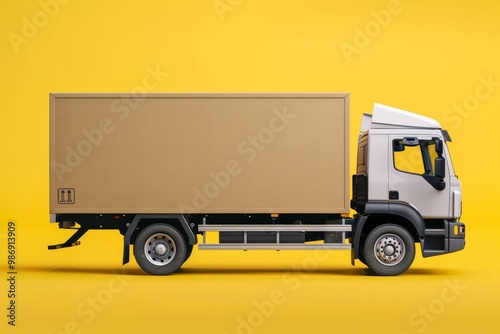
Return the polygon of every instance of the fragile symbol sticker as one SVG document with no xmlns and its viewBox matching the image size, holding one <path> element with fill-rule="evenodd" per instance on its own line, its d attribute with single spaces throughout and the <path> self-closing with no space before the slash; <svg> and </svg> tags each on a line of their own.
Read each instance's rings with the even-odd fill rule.
<svg viewBox="0 0 500 334">
<path fill-rule="evenodd" d="M 75 189 L 73 188 L 59 188 L 58 191 L 58 203 L 61 204 L 74 204 L 75 202 Z"/>
</svg>

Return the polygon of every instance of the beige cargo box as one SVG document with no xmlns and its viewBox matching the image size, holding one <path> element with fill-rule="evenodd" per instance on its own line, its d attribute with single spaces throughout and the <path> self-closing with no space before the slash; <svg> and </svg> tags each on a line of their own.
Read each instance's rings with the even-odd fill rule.
<svg viewBox="0 0 500 334">
<path fill-rule="evenodd" d="M 97 214 L 164 213 L 346 213 L 349 209 L 349 95 L 345 93 L 227 94 L 184 94 L 52 93 L 50 99 L 50 213 L 93 213 Z"/>
</svg>

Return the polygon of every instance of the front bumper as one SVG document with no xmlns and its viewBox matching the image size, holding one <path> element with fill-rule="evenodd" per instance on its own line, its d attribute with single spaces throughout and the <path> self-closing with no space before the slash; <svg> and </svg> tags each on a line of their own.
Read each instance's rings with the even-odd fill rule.
<svg viewBox="0 0 500 334">
<path fill-rule="evenodd" d="M 422 252 L 423 256 L 426 257 L 440 255 L 459 251 L 465 248 L 465 224 L 454 220 L 444 220 L 438 224 L 440 225 L 433 224 L 432 228 L 426 228 L 425 232 L 425 236 L 423 240 L 421 240 Z"/>
</svg>

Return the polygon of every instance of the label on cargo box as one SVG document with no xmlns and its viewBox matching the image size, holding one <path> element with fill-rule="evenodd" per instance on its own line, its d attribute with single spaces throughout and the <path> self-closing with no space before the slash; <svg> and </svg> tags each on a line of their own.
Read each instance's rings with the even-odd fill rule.
<svg viewBox="0 0 500 334">
<path fill-rule="evenodd" d="M 75 189 L 73 188 L 59 188 L 58 191 L 58 203 L 61 204 L 74 204 L 75 202 Z"/>
</svg>

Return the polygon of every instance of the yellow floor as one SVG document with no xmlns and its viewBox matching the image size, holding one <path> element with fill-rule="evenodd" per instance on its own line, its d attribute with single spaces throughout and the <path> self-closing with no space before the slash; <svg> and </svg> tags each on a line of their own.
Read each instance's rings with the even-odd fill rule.
<svg viewBox="0 0 500 334">
<path fill-rule="evenodd" d="M 316 331 L 331 333 L 346 331 L 378 333 L 469 333 L 473 331 L 487 333 L 497 328 L 500 281 L 498 258 L 491 255 L 496 245 L 493 232 L 469 228 L 467 239 L 467 250 L 439 257 L 424 259 L 418 254 L 412 267 L 403 275 L 396 277 L 371 277 L 365 273 L 363 265 L 351 266 L 349 251 L 200 251 L 196 249 L 180 271 L 174 275 L 159 277 L 144 274 L 133 259 L 128 265 L 120 266 L 122 237 L 114 231 L 91 231 L 82 240 L 82 246 L 56 251 L 45 250 L 47 243 L 63 240 L 69 231 L 58 230 L 54 224 L 42 228 L 18 231 L 17 315 L 15 333 L 78 333 L 143 332 L 147 330 L 176 333 L 276 333 L 286 330 L 290 333 L 302 333 Z M 8 305 L 7 296 L 2 293 L 1 306 Z M 0 328 L 8 328 L 4 319 Z"/>
</svg>

